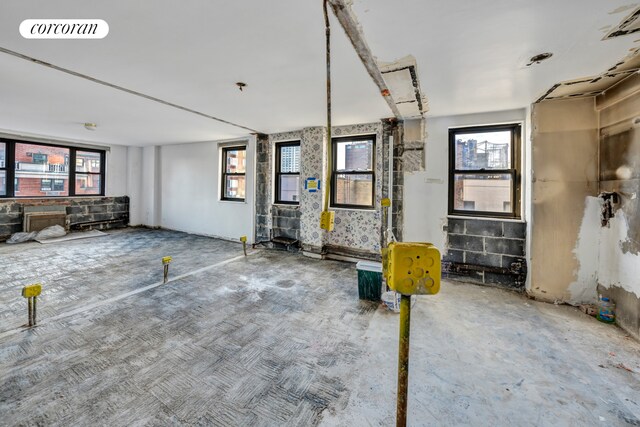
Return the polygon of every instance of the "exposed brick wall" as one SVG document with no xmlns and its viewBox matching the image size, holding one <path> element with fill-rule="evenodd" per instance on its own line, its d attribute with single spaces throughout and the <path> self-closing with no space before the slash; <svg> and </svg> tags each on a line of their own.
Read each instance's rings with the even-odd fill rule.
<svg viewBox="0 0 640 427">
<path fill-rule="evenodd" d="M 24 206 L 65 206 L 68 220 L 71 229 L 88 228 L 106 229 L 126 226 L 129 222 L 129 196 L 119 197 L 98 197 L 76 198 L 36 199 L 22 199 L 0 200 L 0 241 L 4 241 L 12 234 L 23 230 L 23 218 Z"/>
<path fill-rule="evenodd" d="M 448 239 L 447 252 L 443 258 L 443 272 L 445 276 L 453 279 L 470 280 L 478 283 L 499 285 L 520 290 L 524 289 L 527 270 L 525 257 L 526 239 L 526 224 L 520 222 L 493 220 L 469 219 L 449 219 L 447 228 L 448 232 Z"/>
</svg>

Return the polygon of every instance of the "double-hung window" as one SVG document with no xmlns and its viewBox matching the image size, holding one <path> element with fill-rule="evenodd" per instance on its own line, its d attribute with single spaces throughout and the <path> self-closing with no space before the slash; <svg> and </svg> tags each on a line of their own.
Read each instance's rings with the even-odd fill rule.
<svg viewBox="0 0 640 427">
<path fill-rule="evenodd" d="M 75 151 L 75 195 L 97 195 L 102 193 L 102 176 L 101 174 L 103 161 L 101 152 L 89 151 L 81 151 Z"/>
<path fill-rule="evenodd" d="M 276 144 L 276 163 L 275 186 L 275 203 L 286 204 L 299 204 L 300 196 L 299 192 L 300 184 L 300 141 L 295 142 L 284 142 Z"/>
<path fill-rule="evenodd" d="M 332 169 L 331 192 L 331 206 L 340 208 L 367 209 L 374 207 L 375 193 L 375 135 L 336 138 L 332 138 Z"/>
<path fill-rule="evenodd" d="M 472 216 L 520 218 L 520 154 L 521 126 L 517 124 L 507 124 L 503 125 L 481 126 L 449 129 L 449 214 Z"/>
<path fill-rule="evenodd" d="M 246 146 L 241 147 L 224 147 L 222 150 L 222 174 L 221 179 L 222 187 L 221 192 L 222 196 L 222 200 L 235 201 L 245 201 L 245 189 L 246 182 L 245 178 L 246 172 Z"/>
</svg>

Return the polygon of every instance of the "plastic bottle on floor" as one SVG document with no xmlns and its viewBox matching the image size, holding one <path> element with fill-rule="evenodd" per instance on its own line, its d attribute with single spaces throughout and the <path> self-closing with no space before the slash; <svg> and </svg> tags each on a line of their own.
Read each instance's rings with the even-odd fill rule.
<svg viewBox="0 0 640 427">
<path fill-rule="evenodd" d="M 598 303 L 598 310 L 597 319 L 605 323 L 615 323 L 615 305 L 609 298 L 600 296 Z"/>
</svg>

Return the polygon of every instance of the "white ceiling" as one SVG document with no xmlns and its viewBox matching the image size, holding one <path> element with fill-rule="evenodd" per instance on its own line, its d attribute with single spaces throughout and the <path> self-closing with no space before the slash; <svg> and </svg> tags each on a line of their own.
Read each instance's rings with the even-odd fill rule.
<svg viewBox="0 0 640 427">
<path fill-rule="evenodd" d="M 421 88 L 428 98 L 431 116 L 438 116 L 522 108 L 532 103 L 557 82 L 600 74 L 628 54 L 640 34 L 602 41 L 610 29 L 618 24 L 639 5 L 628 0 L 484 0 L 462 1 L 432 0 L 354 0 L 354 11 L 362 25 L 364 34 L 378 60 L 387 62 L 411 54 L 416 57 Z M 529 58 L 542 52 L 551 52 L 555 55 L 545 62 L 526 68 Z"/>
<path fill-rule="evenodd" d="M 265 133 L 322 125 L 325 121 L 325 77 L 322 5 L 321 0 L 235 1 L 191 0 L 148 0 L 144 1 L 4 0 L 0 4 L 0 43 L 1 47 Z M 622 0 L 481 0 L 458 2 L 442 0 L 355 0 L 354 9 L 373 54 L 386 63 L 410 54 L 416 57 L 421 87 L 429 99 L 430 115 L 449 115 L 525 107 L 559 81 L 598 74 L 624 56 L 635 44 L 633 35 L 601 42 L 602 37 L 636 7 Z M 0 130 L 84 141 L 132 145 L 148 145 L 234 138 L 246 135 L 249 131 L 146 100 L 0 52 Z M 333 120 L 335 124 L 361 123 L 391 116 L 390 111 L 335 19 L 333 19 L 332 60 L 333 94 Z M 17 33 L 21 21 L 32 18 L 93 18 L 108 21 L 110 34 L 103 40 L 26 40 Z M 530 56 L 547 51 L 555 53 L 550 61 L 528 68 L 524 66 Z M 83 122 L 96 122 L 99 129 L 92 133 L 84 129 Z M 235 85 L 238 80 L 249 84 L 241 93 Z"/>
</svg>

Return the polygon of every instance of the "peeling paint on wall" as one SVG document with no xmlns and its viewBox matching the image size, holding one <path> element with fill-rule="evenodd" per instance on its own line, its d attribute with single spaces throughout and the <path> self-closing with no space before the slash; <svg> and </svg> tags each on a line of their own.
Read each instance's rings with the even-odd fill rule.
<svg viewBox="0 0 640 427">
<path fill-rule="evenodd" d="M 640 257 L 623 249 L 629 232 L 629 222 L 624 212 L 620 209 L 610 223 L 610 227 L 606 228 L 601 228 L 602 232 L 600 244 L 599 274 L 598 281 L 605 289 L 614 286 L 618 286 L 633 294 L 640 299 Z"/>
<path fill-rule="evenodd" d="M 601 228 L 600 217 L 602 206 L 601 198 L 588 196 L 585 201 L 585 206 L 584 213 L 573 254 L 577 262 L 577 268 L 574 272 L 576 280 L 569 285 L 570 298 L 567 302 L 574 305 L 582 303 L 592 303 L 597 301 L 598 258 L 599 244 L 599 237 Z"/>
</svg>

